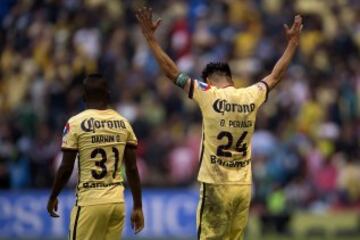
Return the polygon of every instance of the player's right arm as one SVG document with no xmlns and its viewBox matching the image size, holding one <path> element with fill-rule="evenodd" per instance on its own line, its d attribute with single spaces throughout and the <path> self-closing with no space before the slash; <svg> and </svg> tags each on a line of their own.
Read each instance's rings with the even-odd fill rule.
<svg viewBox="0 0 360 240">
<path fill-rule="evenodd" d="M 161 19 L 157 19 L 154 23 L 152 17 L 152 12 L 151 8 L 144 7 L 140 8 L 136 11 L 136 17 L 138 20 L 144 36 L 159 65 L 161 69 L 168 78 L 175 84 L 182 88 L 188 93 L 190 88 L 190 79 L 185 73 L 181 73 L 174 61 L 165 53 L 156 39 L 154 34 L 159 25 L 160 25 Z"/>
<path fill-rule="evenodd" d="M 70 178 L 71 175 L 74 167 L 74 163 L 77 155 L 77 150 L 73 150 L 67 149 L 68 150 L 63 150 L 63 158 L 60 166 L 58 170 L 55 178 L 50 196 L 48 201 L 47 208 L 48 212 L 51 217 L 58 217 L 60 216 L 56 213 L 58 206 L 58 200 L 57 198 L 60 193 Z"/>
<path fill-rule="evenodd" d="M 64 128 L 63 133 L 62 146 L 63 158 L 55 178 L 50 196 L 48 202 L 47 209 L 51 217 L 60 217 L 56 212 L 57 210 L 58 200 L 57 198 L 60 193 L 70 178 L 73 170 L 76 157 L 78 153 L 78 144 L 76 127 L 71 118 Z"/>
<path fill-rule="evenodd" d="M 131 145 L 126 145 L 124 155 L 124 161 L 127 180 L 129 184 L 132 193 L 133 199 L 133 210 L 131 216 L 131 225 L 135 233 L 139 232 L 143 229 L 144 225 L 144 219 L 142 210 L 141 189 L 140 179 L 136 163 L 136 156 L 135 147 Z"/>
<path fill-rule="evenodd" d="M 269 90 L 273 89 L 281 80 L 289 65 L 294 55 L 299 44 L 299 40 L 301 31 L 303 26 L 302 23 L 302 18 L 300 15 L 296 15 L 293 24 L 290 29 L 286 24 L 284 26 L 286 35 L 288 40 L 288 44 L 282 56 L 278 61 L 269 75 L 261 81 L 266 83 Z"/>
</svg>

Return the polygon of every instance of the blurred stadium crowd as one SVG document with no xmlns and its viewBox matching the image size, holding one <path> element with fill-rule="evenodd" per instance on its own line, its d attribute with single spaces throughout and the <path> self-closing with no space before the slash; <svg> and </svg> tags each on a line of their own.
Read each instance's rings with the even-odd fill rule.
<svg viewBox="0 0 360 240">
<path fill-rule="evenodd" d="M 294 209 L 308 208 L 318 210 L 331 208 L 360 207 L 360 2 L 356 0 L 207 0 L 167 1 L 146 1 L 163 20 L 158 35 L 160 42 L 182 69 L 197 78 L 208 61 L 229 61 L 238 86 L 245 86 L 259 80 L 269 73 L 286 45 L 282 29 L 283 23 L 290 23 L 297 12 L 305 17 L 300 49 L 283 82 L 271 94 L 258 116 L 257 129 L 253 139 L 254 206 L 265 207 L 271 212 L 276 213 Z M 201 114 L 198 108 L 178 89 L 165 80 L 145 43 L 132 11 L 145 1 L 117 0 L 2 0 L 0 7 L 0 188 L 7 189 L 40 188 L 49 187 L 61 155 L 60 148 L 62 129 L 68 118 L 83 109 L 81 85 L 85 73 L 102 72 L 112 86 L 114 107 L 130 120 L 139 139 L 139 165 L 143 184 L 149 186 L 190 186 L 196 179 L 201 131 Z M 75 186 L 74 178 L 69 185 Z"/>
</svg>

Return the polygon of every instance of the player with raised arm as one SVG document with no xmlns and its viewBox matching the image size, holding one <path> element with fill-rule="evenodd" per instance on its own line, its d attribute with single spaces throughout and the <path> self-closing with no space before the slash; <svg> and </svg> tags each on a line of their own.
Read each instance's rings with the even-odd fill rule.
<svg viewBox="0 0 360 240">
<path fill-rule="evenodd" d="M 296 16 L 292 27 L 284 26 L 288 41 L 285 51 L 269 75 L 251 87 L 235 89 L 229 65 L 225 63 L 209 63 L 205 68 L 202 75 L 203 79 L 206 83 L 192 79 L 185 73 L 180 72 L 176 65 L 161 48 L 154 36 L 154 33 L 160 24 L 160 19 L 153 22 L 151 9 L 145 7 L 137 10 L 136 15 L 145 38 L 156 59 L 165 75 L 176 85 L 184 89 L 188 96 L 198 104 L 202 113 L 203 121 L 203 128 L 202 147 L 200 157 L 200 167 L 198 179 L 201 183 L 200 199 L 197 214 L 198 239 L 213 239 L 226 240 L 243 239 L 244 231 L 247 223 L 251 194 L 251 139 L 254 129 L 257 110 L 266 101 L 269 91 L 280 81 L 296 51 L 302 27 L 302 16 Z"/>
<path fill-rule="evenodd" d="M 135 150 L 137 145 L 137 139 L 130 125 L 126 119 L 109 107 L 110 96 L 107 84 L 100 74 L 91 74 L 84 79 L 84 98 L 86 105 L 86 110 L 69 119 L 64 129 L 62 143 L 63 159 L 56 176 L 48 203 L 47 209 L 51 217 L 60 217 L 57 213 L 58 201 L 57 197 L 69 179 L 74 167 L 76 156 L 78 160 L 78 181 L 76 195 L 76 203 L 71 213 L 69 236 L 69 240 L 92 240 L 97 240 L 101 239 L 110 240 L 120 239 L 125 215 L 123 178 L 121 172 L 121 167 L 124 161 L 126 175 L 133 197 L 133 209 L 131 217 L 132 227 L 136 234 L 144 228 L 144 221 L 142 209 L 141 188 L 136 162 Z"/>
</svg>

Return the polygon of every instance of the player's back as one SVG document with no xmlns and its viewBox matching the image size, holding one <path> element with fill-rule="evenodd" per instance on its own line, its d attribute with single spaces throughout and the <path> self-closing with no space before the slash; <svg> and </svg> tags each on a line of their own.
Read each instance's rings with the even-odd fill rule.
<svg viewBox="0 0 360 240">
<path fill-rule="evenodd" d="M 193 98 L 199 105 L 201 109 L 203 118 L 203 141 L 202 145 L 200 170 L 198 179 L 202 182 L 222 184 L 232 183 L 251 184 L 251 138 L 254 131 L 257 111 L 266 98 L 266 89 L 264 83 L 259 83 L 249 87 L 237 89 L 233 87 L 221 88 L 212 87 L 203 83 L 199 83 L 194 87 Z"/>
<path fill-rule="evenodd" d="M 123 178 L 120 170 L 122 165 L 124 152 L 126 144 L 137 144 L 136 138 L 130 125 L 126 119 L 112 109 L 102 110 L 88 109 L 71 118 L 68 122 L 64 131 L 63 148 L 78 149 L 78 170 L 77 203 L 79 206 L 92 205 L 105 203 L 124 202 L 123 191 L 124 189 L 122 184 Z"/>
</svg>

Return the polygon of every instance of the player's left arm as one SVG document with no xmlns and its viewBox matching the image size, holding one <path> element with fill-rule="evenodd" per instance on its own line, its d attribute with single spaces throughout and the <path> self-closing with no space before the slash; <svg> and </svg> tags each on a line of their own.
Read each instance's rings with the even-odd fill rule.
<svg viewBox="0 0 360 240">
<path fill-rule="evenodd" d="M 58 206 L 58 200 L 57 198 L 59 194 L 62 190 L 68 181 L 72 173 L 74 167 L 74 163 L 77 155 L 77 150 L 63 149 L 63 158 L 60 166 L 57 172 L 50 196 L 48 202 L 47 207 L 48 213 L 49 213 L 51 217 L 58 217 L 60 216 L 56 213 Z"/>
<path fill-rule="evenodd" d="M 161 19 L 158 19 L 153 23 L 152 9 L 147 7 L 142 7 L 144 8 L 139 8 L 136 12 L 136 17 L 138 20 L 144 36 L 159 65 L 161 69 L 167 77 L 169 79 L 175 84 L 184 89 L 188 93 L 190 89 L 191 82 L 189 77 L 186 73 L 181 73 L 174 61 L 169 57 L 161 47 L 154 35 L 155 31 L 160 26 Z"/>
<path fill-rule="evenodd" d="M 260 82 L 264 82 L 270 90 L 274 88 L 281 80 L 289 65 L 292 59 L 296 52 L 296 50 L 299 44 L 299 40 L 300 36 L 303 26 L 302 22 L 302 18 L 299 14 L 293 18 L 295 19 L 290 29 L 286 24 L 284 25 L 285 31 L 288 41 L 287 46 L 282 56 L 278 61 L 274 67 L 271 73 Z"/>
</svg>

